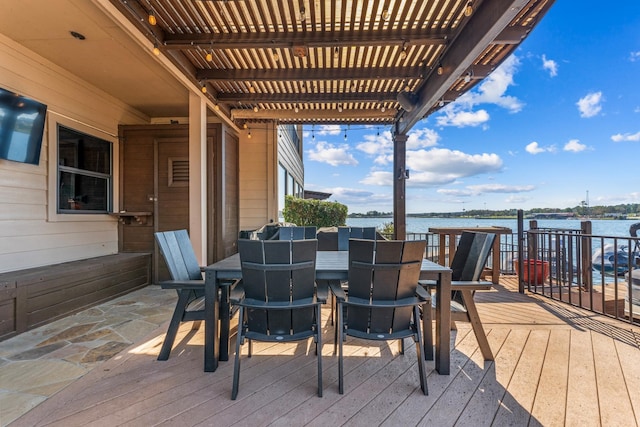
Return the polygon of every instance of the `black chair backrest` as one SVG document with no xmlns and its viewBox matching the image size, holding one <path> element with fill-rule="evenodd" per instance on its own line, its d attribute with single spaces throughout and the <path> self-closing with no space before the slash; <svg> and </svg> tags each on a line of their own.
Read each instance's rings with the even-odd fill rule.
<svg viewBox="0 0 640 427">
<path fill-rule="evenodd" d="M 315 293 L 315 268 L 317 245 L 316 239 L 283 241 L 276 240 L 268 241 L 240 239 L 238 243 L 242 272 L 242 279 L 245 298 L 264 302 L 265 309 L 247 309 L 247 322 L 249 330 L 272 335 L 290 335 L 300 331 L 308 331 L 314 323 L 314 307 L 294 310 L 277 309 L 278 303 L 290 303 L 297 300 L 306 299 L 311 300 Z M 270 306 L 276 306 L 276 310 L 269 310 Z"/>
<path fill-rule="evenodd" d="M 347 318 L 348 328 L 369 333 L 388 333 L 400 330 L 406 330 L 410 324 L 413 310 L 412 306 L 393 308 L 384 307 L 384 302 L 414 297 L 418 283 L 422 261 L 427 241 L 378 241 L 359 239 L 350 239 L 349 260 Z M 352 302 L 359 300 L 374 303 L 381 303 L 382 307 L 373 308 L 353 306 Z"/>
<path fill-rule="evenodd" d="M 285 226 L 279 228 L 279 240 L 295 240 L 316 239 L 316 235 L 317 229 L 315 226 Z"/>
<path fill-rule="evenodd" d="M 349 239 L 361 239 L 376 240 L 376 227 L 338 227 L 338 251 L 345 251 L 349 250 Z"/>
<path fill-rule="evenodd" d="M 483 270 L 487 262 L 493 244 L 496 237 L 495 233 L 487 233 L 463 231 L 459 240 L 456 251 L 451 264 L 452 272 L 452 280 L 457 281 L 476 281 L 480 279 Z"/>
<path fill-rule="evenodd" d="M 158 232 L 155 233 L 156 241 L 167 266 L 172 279 L 175 280 L 202 280 L 202 273 L 192 246 L 186 229 L 172 231 Z"/>
</svg>

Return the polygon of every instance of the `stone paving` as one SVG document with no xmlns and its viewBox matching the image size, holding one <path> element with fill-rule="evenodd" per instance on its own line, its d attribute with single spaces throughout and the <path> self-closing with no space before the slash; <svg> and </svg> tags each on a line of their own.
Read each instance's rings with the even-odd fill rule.
<svg viewBox="0 0 640 427">
<path fill-rule="evenodd" d="M 0 342 L 0 427 L 6 426 L 14 420 L 82 376 L 148 335 L 170 319 L 177 297 L 176 293 L 151 285 L 108 302 L 85 310 Z"/>
</svg>

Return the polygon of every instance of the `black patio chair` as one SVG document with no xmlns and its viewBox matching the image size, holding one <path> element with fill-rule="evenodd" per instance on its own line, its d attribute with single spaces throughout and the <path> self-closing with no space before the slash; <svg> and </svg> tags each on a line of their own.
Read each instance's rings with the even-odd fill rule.
<svg viewBox="0 0 640 427">
<path fill-rule="evenodd" d="M 415 341 L 421 389 L 425 395 L 428 393 L 424 360 L 421 354 L 423 343 L 423 334 L 421 330 L 419 308 L 428 309 L 430 299 L 428 293 L 418 285 L 422 260 L 427 241 L 384 241 L 376 242 L 371 240 L 351 239 L 349 250 L 349 267 L 347 292 L 339 285 L 332 284 L 331 289 L 337 300 L 337 318 L 336 323 L 339 364 L 339 393 L 343 395 L 343 342 L 347 336 L 373 340 L 399 340 L 401 353 L 404 352 L 403 339 L 410 337 Z"/>
<path fill-rule="evenodd" d="M 249 358 L 252 353 L 252 341 L 281 342 L 299 341 L 313 338 L 316 344 L 318 387 L 318 396 L 322 398 L 321 315 L 321 306 L 326 300 L 326 293 L 316 292 L 315 279 L 315 266 L 317 246 L 317 240 L 265 241 L 240 239 L 238 243 L 242 269 L 242 284 L 232 292 L 231 301 L 239 306 L 239 321 L 233 379 L 232 400 L 236 400 L 239 384 L 241 347 L 245 340 L 249 341 Z"/>
<path fill-rule="evenodd" d="M 363 239 L 376 240 L 376 235 L 377 235 L 375 227 L 352 227 L 342 226 L 338 228 L 338 251 L 345 251 L 349 250 L 349 239 L 353 238 L 356 239 Z"/>
<path fill-rule="evenodd" d="M 482 353 L 485 360 L 493 360 L 494 358 L 474 302 L 474 295 L 477 290 L 491 290 L 493 283 L 489 281 L 481 281 L 482 274 L 485 267 L 495 239 L 496 235 L 492 233 L 487 233 L 463 231 L 459 240 L 451 265 L 452 270 L 451 327 L 455 330 L 455 321 L 461 321 L 470 322 Z M 425 343 L 425 354 L 426 358 L 432 358 L 433 353 L 431 327 Z M 431 291 L 435 290 L 435 282 L 424 280 L 419 283 Z M 433 307 L 435 309 L 435 299 L 438 295 L 432 295 Z"/>
<path fill-rule="evenodd" d="M 279 228 L 278 233 L 278 240 L 295 240 L 316 239 L 316 235 L 317 229 L 315 226 L 284 226 Z"/>
</svg>

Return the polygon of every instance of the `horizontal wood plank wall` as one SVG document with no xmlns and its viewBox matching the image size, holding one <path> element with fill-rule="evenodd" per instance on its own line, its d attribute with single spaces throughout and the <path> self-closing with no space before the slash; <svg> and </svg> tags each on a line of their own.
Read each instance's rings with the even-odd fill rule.
<svg viewBox="0 0 640 427">
<path fill-rule="evenodd" d="M 105 256 L 0 274 L 0 339 L 5 339 L 25 331 L 148 285 L 151 281 L 151 253 L 122 253 Z"/>
<path fill-rule="evenodd" d="M 239 173 L 240 179 L 239 183 L 240 199 L 240 230 L 256 229 L 272 220 L 277 221 L 277 199 L 272 202 L 276 204 L 275 213 L 270 208 L 269 197 L 277 197 L 277 182 L 274 175 L 274 170 L 277 171 L 275 156 L 277 146 L 274 140 L 275 130 L 266 129 L 251 129 L 252 138 L 247 138 L 247 131 L 240 133 L 239 148 Z"/>
<path fill-rule="evenodd" d="M 56 170 L 57 148 L 56 124 L 61 123 L 72 128 L 112 141 L 117 146 L 118 125 L 122 123 L 135 124 L 148 123 L 149 118 L 127 105 L 117 100 L 99 88 L 92 86 L 60 67 L 0 34 L 0 86 L 44 103 L 48 106 L 46 123 L 39 165 L 32 165 L 0 160 L 0 272 L 14 271 L 63 262 L 117 253 L 117 220 L 107 215 L 70 215 L 56 214 L 57 178 Z M 114 200 L 117 200 L 117 148 L 114 152 Z"/>
</svg>

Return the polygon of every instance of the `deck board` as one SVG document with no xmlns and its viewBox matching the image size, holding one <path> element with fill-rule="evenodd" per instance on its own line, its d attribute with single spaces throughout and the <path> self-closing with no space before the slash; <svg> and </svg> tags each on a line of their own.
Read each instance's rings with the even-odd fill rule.
<svg viewBox="0 0 640 427">
<path fill-rule="evenodd" d="M 434 371 L 434 361 L 426 361 L 429 396 L 422 395 L 419 385 L 414 343 L 406 339 L 405 355 L 399 355 L 396 342 L 367 342 L 349 337 L 345 345 L 345 395 L 338 394 L 337 357 L 333 355 L 333 328 L 328 321 L 329 309 L 323 310 L 323 398 L 317 398 L 316 360 L 313 343 L 254 343 L 253 357 L 247 357 L 247 344 L 243 348 L 239 394 L 236 401 L 230 400 L 234 355 L 214 373 L 203 373 L 203 328 L 194 332 L 184 324 L 168 361 L 156 361 L 164 329 L 159 329 L 142 341 L 80 378 L 15 421 L 12 426 L 62 425 L 67 426 L 116 425 L 199 425 L 348 426 L 397 425 L 478 426 L 524 425 L 537 426 L 574 425 L 640 425 L 640 328 L 537 296 L 517 293 L 507 279 L 493 290 L 476 294 L 477 305 L 496 361 L 484 361 L 470 324 L 459 322 L 451 338 L 451 375 L 441 376 Z"/>
</svg>

